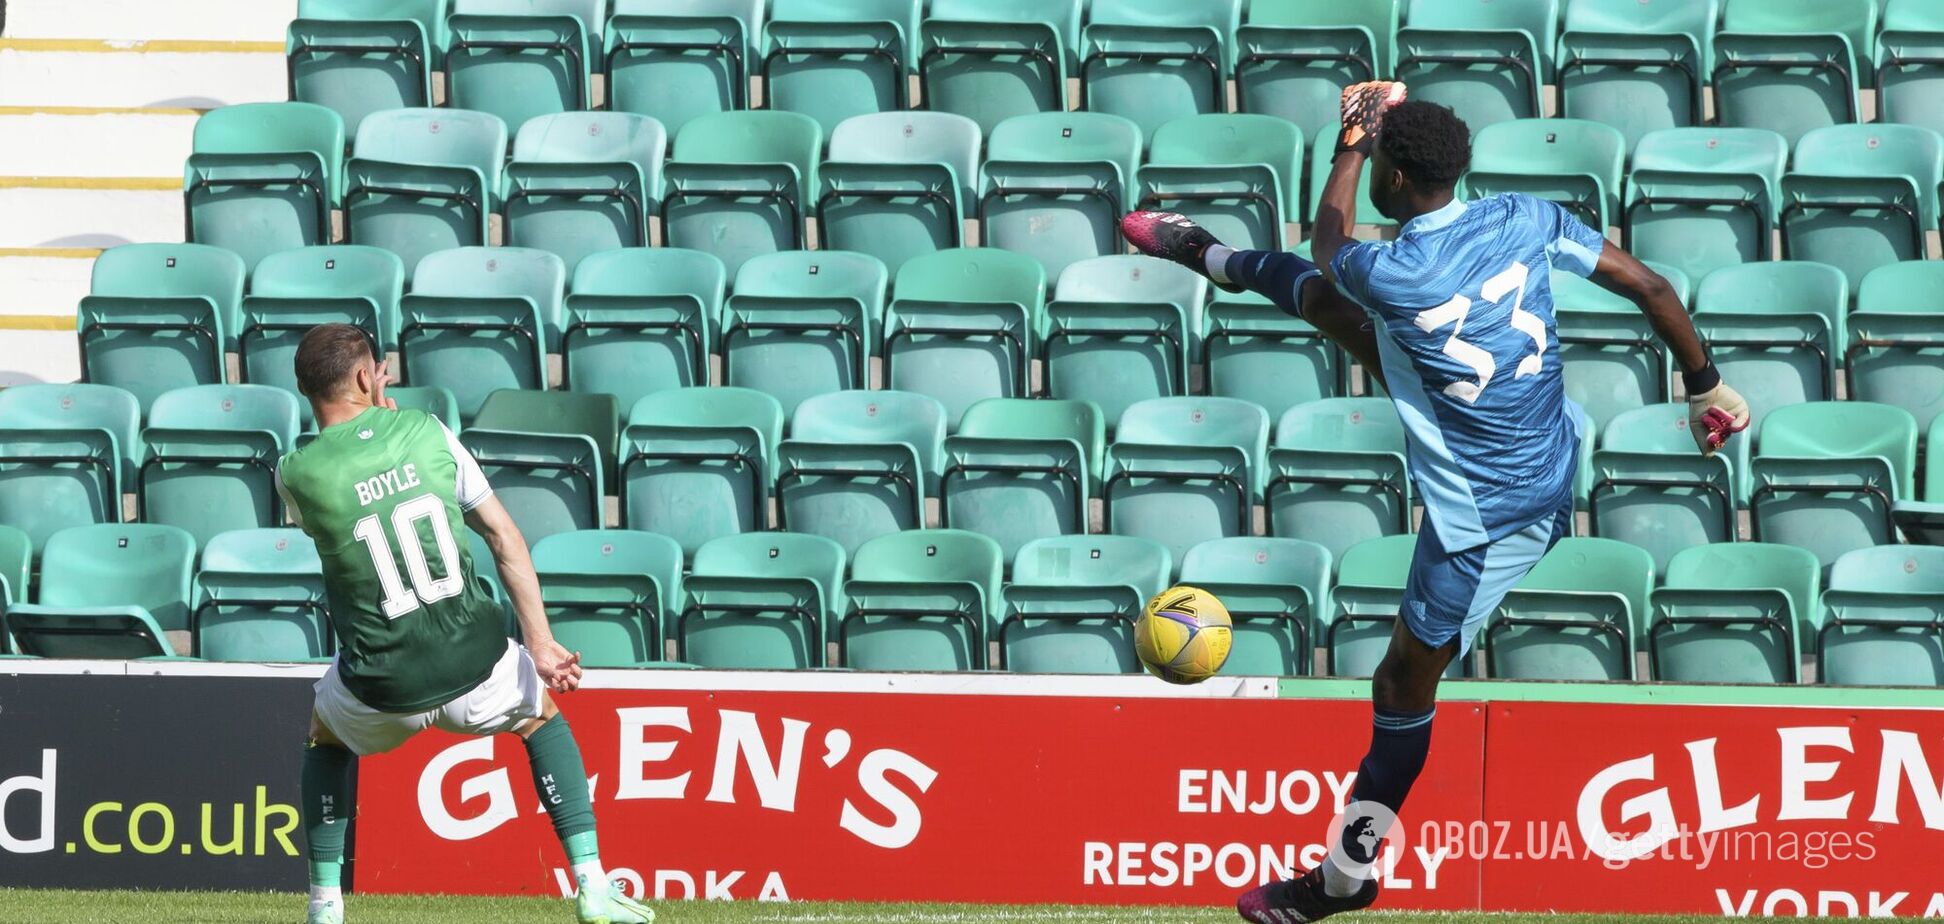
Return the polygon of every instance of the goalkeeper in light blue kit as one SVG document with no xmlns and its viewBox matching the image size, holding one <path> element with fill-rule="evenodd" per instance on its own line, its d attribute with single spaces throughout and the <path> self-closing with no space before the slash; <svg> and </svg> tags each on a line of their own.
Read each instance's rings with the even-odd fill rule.
<svg viewBox="0 0 1944 924">
<path fill-rule="evenodd" d="M 1373 676 L 1373 743 L 1359 768 L 1338 843 L 1324 862 L 1294 881 L 1269 883 L 1240 897 L 1237 912 L 1256 924 L 1296 924 L 1371 905 L 1379 890 L 1373 872 L 1380 842 L 1426 761 L 1438 681 L 1452 659 L 1464 656 L 1487 615 L 1573 524 L 1572 480 L 1586 429 L 1582 412 L 1564 394 L 1549 276 L 1553 269 L 1590 277 L 1638 304 L 1683 371 L 1693 437 L 1702 454 L 1713 453 L 1750 421 L 1746 403 L 1721 380 L 1671 285 L 1556 204 L 1515 193 L 1464 203 L 1453 192 L 1470 161 L 1470 130 L 1448 108 L 1406 99 L 1403 84 L 1373 81 L 1344 90 L 1344 133 L 1311 230 L 1315 264 L 1290 253 L 1228 249 L 1182 215 L 1136 211 L 1122 220 L 1125 237 L 1148 255 L 1180 262 L 1230 291 L 1254 290 L 1333 337 L 1386 385 L 1407 431 L 1409 470 L 1426 509 L 1390 649 Z M 1402 226 L 1393 241 L 1361 242 L 1350 239 L 1358 180 L 1368 158 L 1371 203 Z"/>
</svg>

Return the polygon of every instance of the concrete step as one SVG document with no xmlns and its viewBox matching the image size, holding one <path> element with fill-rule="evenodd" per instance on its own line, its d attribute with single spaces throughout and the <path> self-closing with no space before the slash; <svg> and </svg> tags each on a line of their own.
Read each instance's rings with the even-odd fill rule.
<svg viewBox="0 0 1944 924">
<path fill-rule="evenodd" d="M 0 106 L 45 106 L 124 107 L 206 109 L 233 103 L 285 99 L 288 92 L 283 43 L 188 40 L 123 41 L 0 38 Z"/>
<path fill-rule="evenodd" d="M 296 15 L 296 0 L 11 0 L 7 5 L 7 36 L 23 38 L 179 39 L 282 41 L 287 23 Z"/>
<path fill-rule="evenodd" d="M 45 317 L 0 315 L 0 387 L 31 382 L 69 382 L 78 380 L 80 372 L 74 318 L 71 314 L 66 316 L 49 316 Z"/>
<path fill-rule="evenodd" d="M 131 242 L 183 240 L 184 227 L 180 175 L 148 178 L 50 177 L 0 177 L 0 230 L 0 247 L 13 248 L 103 248 Z"/>
<path fill-rule="evenodd" d="M 0 176 L 158 177 L 180 172 L 191 151 L 193 130 L 201 111 L 193 109 L 154 109 L 0 106 Z"/>
<path fill-rule="evenodd" d="M 100 252 L 98 248 L 0 248 L 0 315 L 71 315 L 79 300 L 88 293 L 93 262 Z"/>
</svg>

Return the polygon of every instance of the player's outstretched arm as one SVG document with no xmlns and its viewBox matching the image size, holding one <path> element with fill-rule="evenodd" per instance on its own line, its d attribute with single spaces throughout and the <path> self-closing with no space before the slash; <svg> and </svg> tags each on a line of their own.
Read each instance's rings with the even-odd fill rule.
<svg viewBox="0 0 1944 924">
<path fill-rule="evenodd" d="M 1670 283 L 1619 246 L 1608 242 L 1602 249 L 1592 277 L 1598 284 L 1632 300 L 1648 319 L 1659 339 L 1667 345 L 1682 373 L 1690 409 L 1690 432 L 1704 455 L 1710 455 L 1725 444 L 1732 435 L 1745 429 L 1751 420 L 1746 400 L 1721 380 L 1688 313 Z"/>
<path fill-rule="evenodd" d="M 1374 81 L 1350 85 L 1342 91 L 1341 110 L 1343 128 L 1329 175 L 1322 191 L 1312 232 L 1311 256 L 1328 281 L 1337 282 L 1333 265 L 1339 251 L 1354 242 L 1350 232 L 1355 227 L 1356 191 L 1365 163 L 1373 149 L 1384 111 L 1406 97 L 1406 85 L 1396 82 Z"/>
<path fill-rule="evenodd" d="M 541 679 L 555 692 L 568 692 L 577 688 L 582 674 L 578 653 L 569 652 L 554 640 L 542 600 L 536 573 L 524 537 L 497 497 L 489 496 L 464 514 L 467 524 L 484 538 L 493 555 L 501 582 L 512 601 L 524 643 L 532 656 Z"/>
</svg>

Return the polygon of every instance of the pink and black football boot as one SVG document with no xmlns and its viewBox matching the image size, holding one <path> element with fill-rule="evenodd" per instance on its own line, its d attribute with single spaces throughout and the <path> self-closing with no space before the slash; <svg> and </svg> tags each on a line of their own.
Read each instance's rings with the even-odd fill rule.
<svg viewBox="0 0 1944 924">
<path fill-rule="evenodd" d="M 1121 231 L 1125 239 L 1144 254 L 1178 263 L 1211 280 L 1216 286 L 1230 292 L 1244 291 L 1240 286 L 1215 280 L 1208 273 L 1204 256 L 1209 247 L 1220 243 L 1213 235 L 1182 214 L 1159 211 L 1136 211 L 1125 215 L 1121 221 Z"/>
<path fill-rule="evenodd" d="M 1244 920 L 1257 924 L 1307 924 L 1337 913 L 1359 910 L 1370 906 L 1377 898 L 1379 885 L 1373 880 L 1364 880 L 1358 892 L 1351 896 L 1333 897 L 1325 890 L 1322 869 L 1319 865 L 1295 880 L 1270 883 L 1244 894 L 1237 902 L 1237 912 Z"/>
</svg>

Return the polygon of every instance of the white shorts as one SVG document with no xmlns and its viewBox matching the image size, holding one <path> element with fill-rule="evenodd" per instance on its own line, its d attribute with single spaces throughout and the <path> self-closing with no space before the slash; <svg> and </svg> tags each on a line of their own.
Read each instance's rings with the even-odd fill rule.
<svg viewBox="0 0 1944 924">
<path fill-rule="evenodd" d="M 315 714 L 326 729 L 354 753 L 361 756 L 390 751 L 421 731 L 434 727 L 461 734 L 488 735 L 511 731 L 521 723 L 540 717 L 544 690 L 530 653 L 510 639 L 505 653 L 495 665 L 489 676 L 474 688 L 439 707 L 412 714 L 378 712 L 357 699 L 342 683 L 335 661 L 315 685 Z"/>
</svg>

